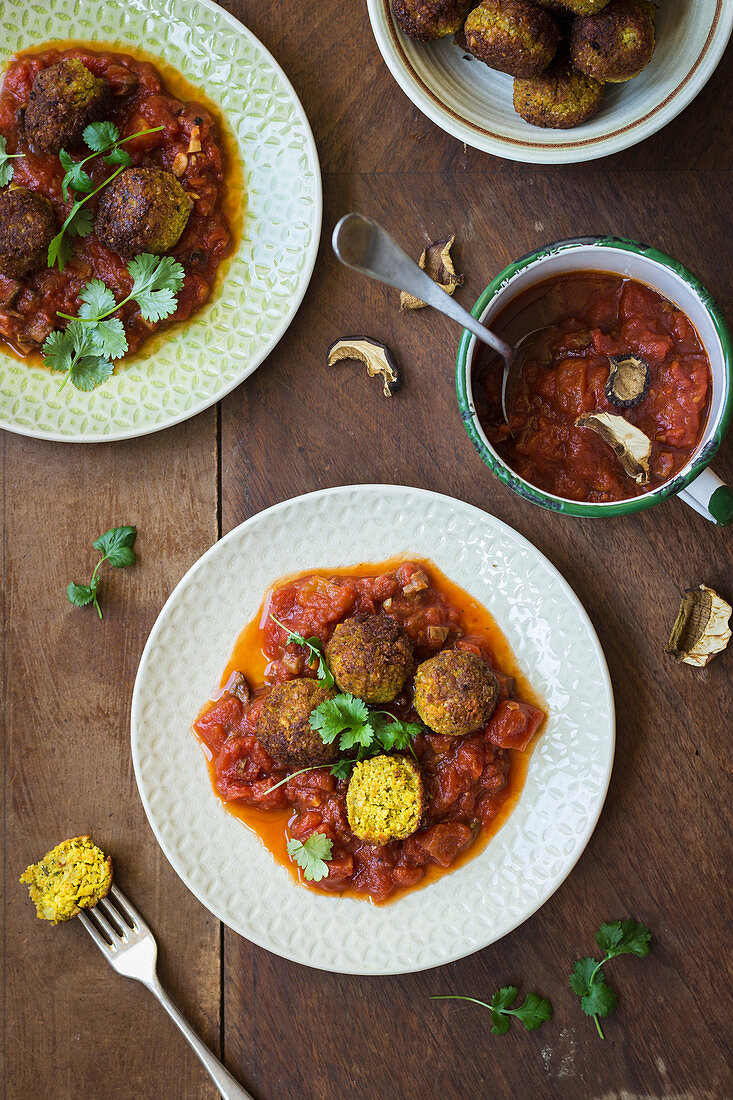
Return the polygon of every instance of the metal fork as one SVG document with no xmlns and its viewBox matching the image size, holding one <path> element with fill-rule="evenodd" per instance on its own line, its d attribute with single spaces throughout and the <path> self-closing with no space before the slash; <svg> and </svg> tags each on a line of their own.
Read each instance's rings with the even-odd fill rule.
<svg viewBox="0 0 733 1100">
<path fill-rule="evenodd" d="M 253 1100 L 199 1038 L 162 988 L 156 973 L 157 944 L 152 932 L 140 914 L 114 884 L 107 897 L 99 901 L 94 908 L 81 911 L 78 917 L 111 966 L 119 973 L 142 982 L 156 997 L 188 1041 L 212 1079 L 224 1100 Z"/>
</svg>

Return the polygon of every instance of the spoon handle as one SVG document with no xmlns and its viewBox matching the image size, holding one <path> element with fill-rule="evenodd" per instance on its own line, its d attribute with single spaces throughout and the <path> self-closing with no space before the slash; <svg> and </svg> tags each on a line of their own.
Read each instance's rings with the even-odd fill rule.
<svg viewBox="0 0 733 1100">
<path fill-rule="evenodd" d="M 334 228 L 332 242 L 334 251 L 341 262 L 359 272 L 410 294 L 443 313 L 467 329 L 496 351 L 509 363 L 513 357 L 512 348 L 480 323 L 467 311 L 456 302 L 411 259 L 404 252 L 383 228 L 370 219 L 358 214 L 346 214 Z"/>
</svg>

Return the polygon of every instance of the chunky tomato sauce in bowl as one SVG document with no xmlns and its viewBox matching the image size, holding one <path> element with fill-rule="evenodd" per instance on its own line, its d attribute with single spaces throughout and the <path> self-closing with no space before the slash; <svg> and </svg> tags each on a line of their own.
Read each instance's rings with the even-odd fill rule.
<svg viewBox="0 0 733 1100">
<path fill-rule="evenodd" d="M 257 616 L 244 630 L 224 671 L 220 697 L 206 705 L 193 726 L 206 751 L 212 785 L 228 810 L 259 836 L 278 861 L 303 880 L 285 847 L 291 837 L 302 842 L 321 832 L 334 843 L 326 877 L 311 886 L 327 893 L 365 897 L 377 902 L 393 899 L 415 885 L 424 885 L 480 851 L 510 814 L 523 785 L 529 758 L 547 714 L 521 672 L 491 614 L 428 562 L 392 561 L 333 571 L 311 572 L 277 584 L 268 594 Z M 347 779 L 335 778 L 326 766 L 296 774 L 300 769 L 278 767 L 256 736 L 258 713 L 274 684 L 304 676 L 316 676 L 316 668 L 309 668 L 302 647 L 285 643 L 286 634 L 271 617 L 304 637 L 317 637 L 325 646 L 337 624 L 355 615 L 381 613 L 395 620 L 412 640 L 416 664 L 447 648 L 478 655 L 499 681 L 500 699 L 488 723 L 472 735 L 444 737 L 427 729 L 413 742 L 427 796 L 421 826 L 411 836 L 384 844 L 368 843 L 352 834 L 346 812 Z M 411 679 L 388 709 L 397 717 L 415 722 Z M 239 672 L 254 690 L 250 702 L 244 702 L 228 689 Z"/>
<path fill-rule="evenodd" d="M 722 524 L 733 521 L 733 493 L 707 468 L 730 422 L 733 362 L 730 331 L 708 293 L 680 264 L 648 247 L 613 239 L 589 238 L 562 242 L 518 261 L 497 277 L 477 303 L 473 312 L 514 347 L 521 340 L 522 371 L 510 393 L 509 424 L 502 417 L 501 388 L 503 365 L 465 331 L 458 354 L 457 389 L 465 426 L 481 457 L 511 489 L 530 500 L 552 510 L 577 515 L 617 515 L 647 507 L 677 493 L 708 518 Z M 598 413 L 615 417 L 615 424 L 638 429 L 649 443 L 645 472 L 636 477 L 620 462 L 612 446 L 578 419 Z M 643 395 L 632 405 L 619 404 L 606 394 L 612 360 L 633 356 L 645 364 L 647 381 Z"/>
<path fill-rule="evenodd" d="M 235 233 L 233 202 L 229 190 L 229 163 L 221 120 L 215 107 L 179 74 L 163 75 L 157 65 L 127 53 L 83 46 L 58 46 L 23 52 L 6 66 L 0 90 L 0 133 L 6 140 L 8 153 L 23 155 L 13 160 L 12 186 L 25 187 L 51 201 L 59 228 L 72 206 L 73 195 L 64 201 L 61 188 L 65 171 L 57 154 L 31 153 L 26 142 L 22 121 L 35 74 L 65 58 L 78 58 L 95 76 L 107 79 L 111 90 L 111 107 L 105 117 L 116 125 L 122 138 L 148 129 L 163 128 L 127 142 L 124 148 L 132 157 L 132 167 L 158 167 L 174 174 L 193 203 L 183 234 L 170 253 L 184 267 L 185 277 L 174 314 L 156 324 L 145 320 L 134 302 L 127 303 L 117 314 L 123 321 L 130 356 L 153 334 L 191 317 L 211 296 L 219 266 L 232 250 Z M 74 241 L 74 256 L 62 271 L 44 266 L 18 279 L 0 274 L 0 339 L 20 357 L 31 356 L 34 367 L 40 365 L 39 349 L 51 331 L 65 326 L 57 311 L 76 316 L 80 307 L 79 292 L 91 279 L 99 279 L 112 289 L 119 302 L 128 295 L 133 283 L 125 259 L 104 245 L 93 232 Z M 86 165 L 96 186 L 102 183 L 113 171 L 99 156 Z M 80 161 L 90 150 L 73 149 L 72 157 Z"/>
</svg>

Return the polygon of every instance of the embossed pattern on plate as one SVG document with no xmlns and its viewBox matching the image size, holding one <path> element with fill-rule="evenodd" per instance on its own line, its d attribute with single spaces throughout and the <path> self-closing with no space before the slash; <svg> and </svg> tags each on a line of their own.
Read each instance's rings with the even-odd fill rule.
<svg viewBox="0 0 733 1100">
<path fill-rule="evenodd" d="M 3 0 L 0 25 L 4 56 L 54 40 L 80 39 L 106 45 L 124 52 L 126 43 L 163 58 L 220 106 L 238 143 L 245 176 L 247 210 L 242 239 L 209 303 L 187 323 L 155 338 L 127 365 L 122 363 L 108 383 L 87 394 L 66 386 L 59 395 L 59 376 L 27 365 L 0 351 L 0 427 L 22 434 L 74 442 L 108 441 L 143 435 L 185 420 L 213 404 L 252 373 L 281 338 L 299 306 L 311 277 L 320 236 L 322 197 L 317 152 L 306 116 L 286 76 L 260 42 L 229 13 L 208 0 L 130 0 L 99 4 L 94 0 L 61 0 L 30 5 L 26 0 Z"/>
<path fill-rule="evenodd" d="M 181 878 L 211 912 L 246 938 L 290 960 L 335 972 L 385 974 L 412 972 L 452 961 L 492 943 L 522 922 L 549 898 L 574 866 L 596 825 L 610 778 L 614 747 L 614 708 L 607 668 L 597 637 L 579 601 L 554 567 L 530 543 L 494 517 L 460 501 L 419 489 L 375 485 L 333 488 L 290 500 L 256 515 L 223 538 L 194 565 L 167 601 L 146 643 L 135 685 L 131 715 L 133 759 L 138 786 L 148 818 L 162 849 Z M 212 790 L 203 754 L 190 726 L 215 686 L 240 630 L 255 613 L 266 588 L 285 573 L 382 559 L 401 553 L 426 557 L 491 610 L 534 688 L 546 698 L 550 720 L 532 756 L 525 786 L 512 816 L 477 857 L 433 883 L 381 908 L 360 900 L 324 896 L 295 883 L 254 835 L 224 810 Z"/>
</svg>

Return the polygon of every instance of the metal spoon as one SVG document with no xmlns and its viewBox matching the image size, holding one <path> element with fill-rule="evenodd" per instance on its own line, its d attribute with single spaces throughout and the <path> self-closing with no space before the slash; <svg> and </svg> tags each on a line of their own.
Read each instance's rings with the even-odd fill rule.
<svg viewBox="0 0 733 1100">
<path fill-rule="evenodd" d="M 340 261 L 351 268 L 402 291 L 406 291 L 454 320 L 499 354 L 504 359 L 504 370 L 502 382 L 502 412 L 507 423 L 507 396 L 512 390 L 522 364 L 517 354 L 526 337 L 514 348 L 481 324 L 438 285 L 401 249 L 384 229 L 371 219 L 356 213 L 344 215 L 335 227 L 332 238 L 334 252 Z M 508 385 L 511 372 L 512 385 Z"/>
</svg>

